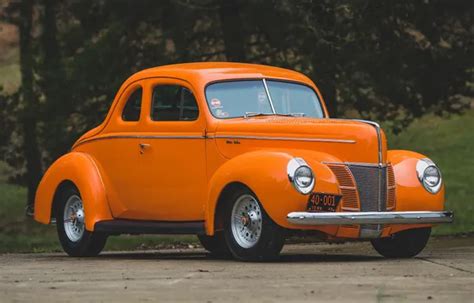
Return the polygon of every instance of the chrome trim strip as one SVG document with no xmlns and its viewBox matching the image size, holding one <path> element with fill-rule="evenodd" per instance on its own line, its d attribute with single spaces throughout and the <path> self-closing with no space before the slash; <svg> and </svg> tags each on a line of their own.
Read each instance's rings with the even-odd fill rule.
<svg viewBox="0 0 474 303">
<path fill-rule="evenodd" d="M 374 167 L 386 167 L 389 165 L 385 164 L 382 164 L 382 166 L 378 163 L 374 163 L 358 162 L 328 162 L 324 161 L 323 164 L 336 165 L 346 165 L 357 166 Z"/>
<path fill-rule="evenodd" d="M 407 211 L 405 212 L 336 212 L 332 213 L 298 212 L 292 212 L 287 215 L 287 221 L 293 224 L 302 225 L 343 225 L 366 224 L 422 224 L 445 223 L 451 223 L 454 219 L 454 213 L 450 211 Z"/>
<path fill-rule="evenodd" d="M 264 140 L 293 141 L 316 142 L 339 143 L 353 144 L 357 142 L 355 140 L 337 139 L 315 138 L 304 138 L 282 137 L 274 137 L 252 136 L 236 136 L 218 135 L 204 136 L 206 135 L 198 136 L 183 136 L 151 135 L 108 135 L 110 136 L 93 137 L 95 138 L 86 139 L 76 144 L 74 147 L 90 142 L 95 141 L 109 139 L 123 139 L 127 138 L 138 139 L 241 139 Z"/>
<path fill-rule="evenodd" d="M 74 147 L 76 147 L 85 143 L 89 143 L 89 142 L 102 140 L 109 139 L 203 139 L 207 138 L 204 135 L 200 136 L 180 136 L 152 135 L 108 135 L 110 136 L 105 135 L 107 136 L 96 137 L 88 139 L 86 139 L 76 144 Z"/>
<path fill-rule="evenodd" d="M 209 136 L 206 138 L 214 139 L 212 138 L 221 139 L 242 139 L 263 140 L 267 140 L 290 141 L 296 141 L 317 142 L 338 143 L 342 143 L 353 144 L 357 142 L 355 140 L 339 139 L 314 138 L 306 138 L 284 137 L 278 137 L 256 136 L 242 136 L 220 135 L 216 135 L 214 136 Z"/>
<path fill-rule="evenodd" d="M 265 78 L 263 78 L 262 81 L 268 98 L 272 109 L 273 114 L 277 114 L 276 113 L 273 103 Z"/>
<path fill-rule="evenodd" d="M 381 129 L 380 125 L 376 122 L 368 120 L 360 119 L 351 119 L 331 118 L 326 118 L 329 120 L 348 121 L 355 121 L 368 124 L 372 126 L 376 129 L 376 131 L 378 142 L 378 159 L 379 165 L 382 165 L 383 163 L 382 142 L 381 133 Z"/>
<path fill-rule="evenodd" d="M 382 143 L 381 133 L 381 129 L 379 124 L 373 121 L 358 119 L 354 119 L 354 121 L 356 121 L 368 124 L 373 126 L 376 130 L 377 137 L 378 141 L 378 159 L 379 165 L 382 165 L 383 163 Z"/>
</svg>

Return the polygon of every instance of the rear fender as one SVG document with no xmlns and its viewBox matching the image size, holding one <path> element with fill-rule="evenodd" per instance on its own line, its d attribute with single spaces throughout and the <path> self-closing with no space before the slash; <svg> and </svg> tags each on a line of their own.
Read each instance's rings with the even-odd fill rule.
<svg viewBox="0 0 474 303">
<path fill-rule="evenodd" d="M 54 162 L 46 172 L 41 181 L 38 187 L 35 198 L 35 212 L 34 217 L 36 221 L 47 225 L 51 222 L 54 198 L 61 185 L 65 182 L 72 182 L 78 189 L 82 197 L 85 214 L 85 226 L 87 230 L 93 231 L 95 223 L 99 221 L 113 219 L 108 205 L 106 193 L 99 169 L 92 157 L 86 153 L 78 152 L 72 152 L 63 156 Z"/>
</svg>

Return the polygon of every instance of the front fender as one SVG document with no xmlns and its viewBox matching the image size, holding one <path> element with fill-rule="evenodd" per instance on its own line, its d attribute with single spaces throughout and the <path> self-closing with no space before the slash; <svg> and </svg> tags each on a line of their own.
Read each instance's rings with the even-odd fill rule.
<svg viewBox="0 0 474 303">
<path fill-rule="evenodd" d="M 393 166 L 396 184 L 396 211 L 439 211 L 444 210 L 445 194 L 444 184 L 439 192 L 435 194 L 430 193 L 424 189 L 423 185 L 419 182 L 416 171 L 416 165 L 419 159 L 428 158 L 424 155 L 414 152 L 402 150 L 389 150 L 387 156 L 388 160 Z"/>
<path fill-rule="evenodd" d="M 301 157 L 311 166 L 316 176 L 316 183 L 314 191 L 332 193 L 339 193 L 337 181 L 333 173 L 323 162 L 340 162 L 340 160 L 325 153 L 300 150 L 280 151 L 273 151 L 265 150 L 246 153 L 233 158 L 222 165 L 214 174 L 210 180 L 209 186 L 208 203 L 205 211 L 206 219 L 206 232 L 211 236 L 214 232 L 214 223 L 216 207 L 222 192 L 227 185 L 235 182 L 244 184 L 256 194 L 268 215 L 280 226 L 288 228 L 296 228 L 286 220 L 287 213 L 294 211 L 305 211 L 307 204 L 308 196 L 300 194 L 289 181 L 287 173 L 287 164 L 293 157 Z"/>
<path fill-rule="evenodd" d="M 93 231 L 95 223 L 102 220 L 109 220 L 113 219 L 108 205 L 105 188 L 100 173 L 99 169 L 91 156 L 85 153 L 79 152 L 72 152 L 63 156 L 54 162 L 46 172 L 41 181 L 38 187 L 35 198 L 35 212 L 34 217 L 36 221 L 46 224 L 50 224 L 53 202 L 56 192 L 61 184 L 66 181 L 72 182 L 79 189 L 83 203 L 85 214 L 85 226 L 87 230 Z"/>
</svg>

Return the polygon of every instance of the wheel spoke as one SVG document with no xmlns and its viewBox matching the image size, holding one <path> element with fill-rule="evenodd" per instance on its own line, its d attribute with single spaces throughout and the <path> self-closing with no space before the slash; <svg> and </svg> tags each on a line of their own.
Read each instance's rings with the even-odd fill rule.
<svg viewBox="0 0 474 303">
<path fill-rule="evenodd" d="M 80 241 L 84 233 L 83 214 L 84 212 L 82 204 L 82 201 L 78 195 L 74 195 L 69 197 L 65 204 L 63 222 L 66 235 L 70 241 L 75 242 Z M 80 222 L 78 218 L 82 218 Z"/>
<path fill-rule="evenodd" d="M 233 207 L 231 221 L 232 232 L 237 243 L 244 248 L 249 248 L 255 245 L 258 241 L 260 237 L 262 220 L 260 206 L 255 198 L 249 194 L 245 194 L 238 198 Z"/>
</svg>

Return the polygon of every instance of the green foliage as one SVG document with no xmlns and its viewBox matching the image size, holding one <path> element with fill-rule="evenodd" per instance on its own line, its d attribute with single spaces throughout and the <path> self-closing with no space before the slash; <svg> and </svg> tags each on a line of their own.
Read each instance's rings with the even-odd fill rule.
<svg viewBox="0 0 474 303">
<path fill-rule="evenodd" d="M 25 216 L 25 211 L 26 189 L 19 186 L 0 183 L 0 244 L 0 253 L 9 252 L 53 251 L 59 251 L 60 248 L 56 239 L 56 234 L 53 227 L 40 225 Z"/>
</svg>

